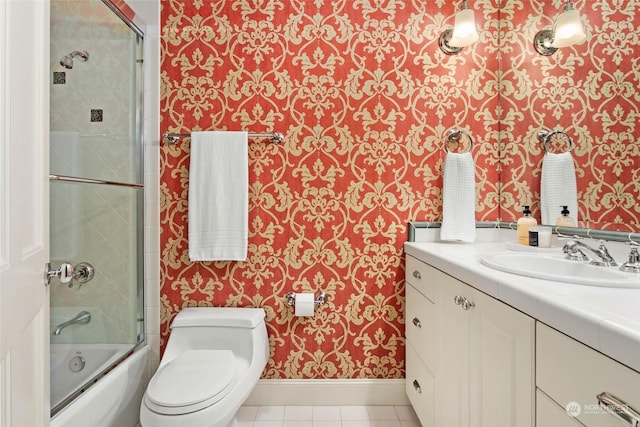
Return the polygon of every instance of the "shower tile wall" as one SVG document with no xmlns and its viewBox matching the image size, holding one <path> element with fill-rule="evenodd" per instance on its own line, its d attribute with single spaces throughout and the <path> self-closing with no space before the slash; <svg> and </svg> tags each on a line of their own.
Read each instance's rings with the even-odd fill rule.
<svg viewBox="0 0 640 427">
<path fill-rule="evenodd" d="M 51 84 L 51 173 L 140 184 L 141 177 L 136 173 L 139 159 L 130 141 L 134 132 L 130 116 L 133 88 L 129 81 L 137 49 L 126 27 L 113 24 L 113 15 L 100 0 L 88 2 L 52 0 L 51 5 L 51 40 L 52 82 L 54 72 L 65 72 L 65 84 Z M 53 283 L 51 289 L 51 323 L 52 327 L 84 310 L 92 313 L 92 323 L 67 329 L 52 342 L 136 342 L 136 325 L 129 320 L 136 317 L 136 288 L 130 285 L 139 279 L 135 268 L 137 248 L 136 235 L 137 189 L 56 182 L 51 185 L 51 255 L 53 262 L 69 261 L 73 263 L 88 261 L 96 268 L 94 279 L 79 288 Z M 58 64 L 59 59 L 75 50 L 87 50 L 91 57 L 86 63 L 75 59 L 73 69 L 67 70 Z M 92 122 L 92 110 L 103 110 L 102 122 Z"/>
</svg>

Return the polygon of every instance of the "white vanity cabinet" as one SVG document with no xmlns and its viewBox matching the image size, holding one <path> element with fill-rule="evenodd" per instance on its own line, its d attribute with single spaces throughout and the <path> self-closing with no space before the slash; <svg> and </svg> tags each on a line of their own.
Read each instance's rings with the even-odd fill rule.
<svg viewBox="0 0 640 427">
<path fill-rule="evenodd" d="M 535 324 L 534 320 L 509 306 L 408 255 L 406 261 L 407 293 L 407 314 L 406 325 L 407 347 L 407 393 L 423 427 L 482 426 L 486 427 L 505 426 L 532 427 L 534 423 L 534 346 Z"/>
<path fill-rule="evenodd" d="M 537 338 L 536 353 L 537 362 L 536 381 L 538 389 L 537 427 L 545 427 L 551 425 L 544 421 L 556 416 L 555 426 L 619 427 L 640 425 L 640 373 L 553 329 L 538 321 L 536 334 Z M 600 406 L 599 399 L 613 407 L 617 405 L 619 409 L 619 415 L 614 415 Z"/>
</svg>

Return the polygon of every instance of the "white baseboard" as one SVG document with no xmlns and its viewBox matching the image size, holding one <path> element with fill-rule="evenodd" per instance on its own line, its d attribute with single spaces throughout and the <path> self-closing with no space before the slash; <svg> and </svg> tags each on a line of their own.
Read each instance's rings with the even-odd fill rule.
<svg viewBox="0 0 640 427">
<path fill-rule="evenodd" d="M 310 379 L 308 380 L 260 380 L 247 400 L 244 405 L 256 405 L 260 406 L 271 405 L 275 406 L 296 405 L 311 406 L 315 405 L 336 406 L 365 405 L 410 405 L 405 393 L 405 379 L 382 379 L 316 380 Z"/>
</svg>

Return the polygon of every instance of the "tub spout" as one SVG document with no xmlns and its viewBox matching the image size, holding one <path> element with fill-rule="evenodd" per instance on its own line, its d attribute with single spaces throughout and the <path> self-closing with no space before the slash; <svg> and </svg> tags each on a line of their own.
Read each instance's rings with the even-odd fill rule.
<svg viewBox="0 0 640 427">
<path fill-rule="evenodd" d="M 88 324 L 91 320 L 91 314 L 87 311 L 82 311 L 73 318 L 69 320 L 58 325 L 52 335 L 60 335 L 63 329 L 71 325 L 76 324 Z"/>
</svg>

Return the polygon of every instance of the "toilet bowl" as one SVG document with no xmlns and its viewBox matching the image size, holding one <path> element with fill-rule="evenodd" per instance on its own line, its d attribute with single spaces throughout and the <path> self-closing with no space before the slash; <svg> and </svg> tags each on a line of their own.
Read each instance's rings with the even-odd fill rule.
<svg viewBox="0 0 640 427">
<path fill-rule="evenodd" d="M 269 353 L 264 310 L 259 308 L 200 307 L 183 309 L 173 320 L 169 340 L 158 369 L 150 381 L 141 404 L 140 422 L 143 427 L 224 427 L 233 425 L 236 413 L 256 385 L 267 362 Z"/>
</svg>

